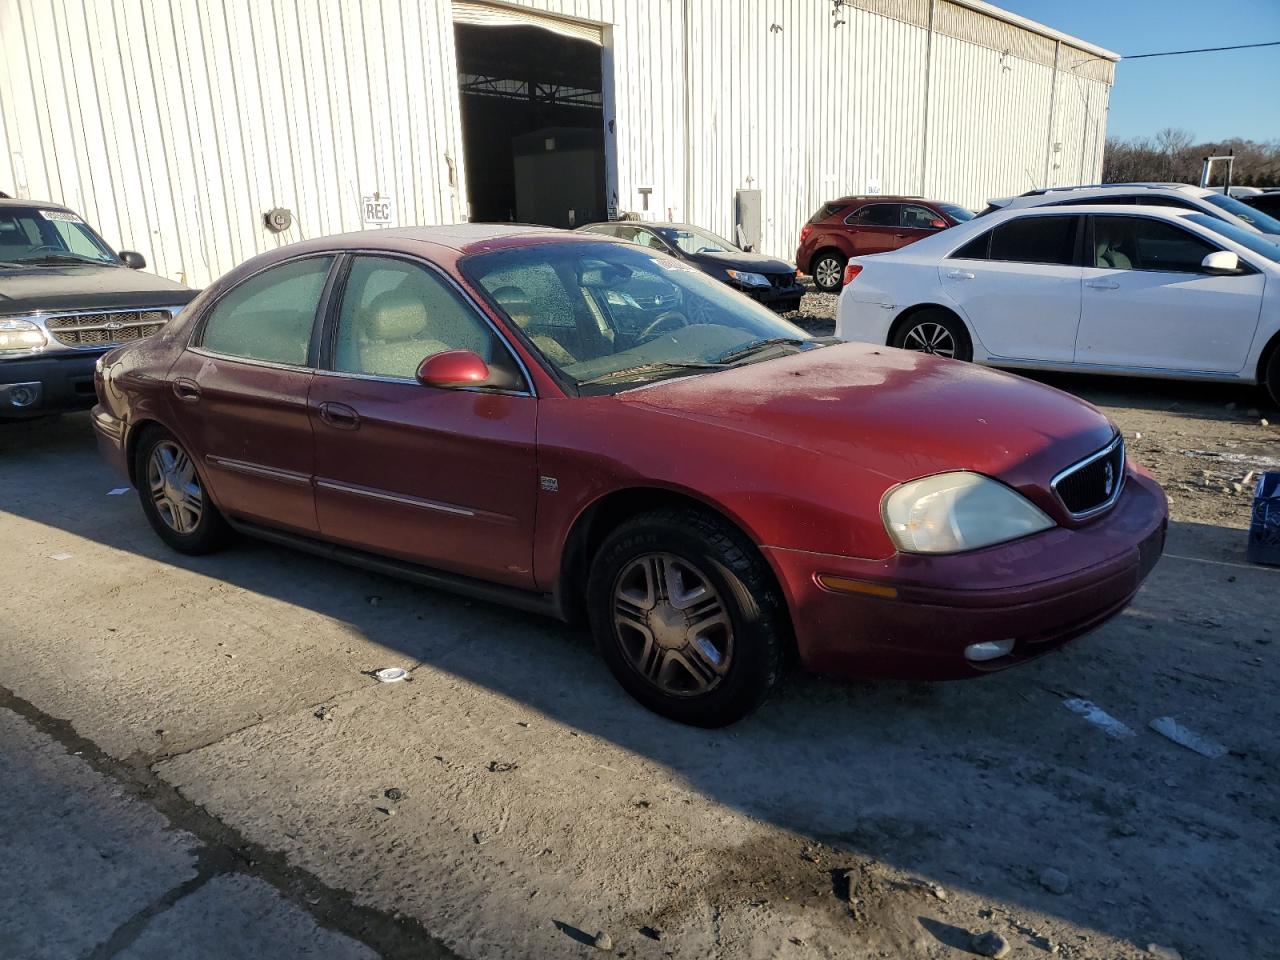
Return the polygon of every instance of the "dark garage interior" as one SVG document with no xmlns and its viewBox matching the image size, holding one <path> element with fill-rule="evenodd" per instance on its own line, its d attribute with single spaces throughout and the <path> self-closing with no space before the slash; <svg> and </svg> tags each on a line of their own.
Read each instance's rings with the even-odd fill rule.
<svg viewBox="0 0 1280 960">
<path fill-rule="evenodd" d="M 471 220 L 479 222 L 517 221 L 567 228 L 606 219 L 601 49 L 590 41 L 567 37 L 534 26 L 483 26 L 455 24 L 462 125 Z"/>
</svg>

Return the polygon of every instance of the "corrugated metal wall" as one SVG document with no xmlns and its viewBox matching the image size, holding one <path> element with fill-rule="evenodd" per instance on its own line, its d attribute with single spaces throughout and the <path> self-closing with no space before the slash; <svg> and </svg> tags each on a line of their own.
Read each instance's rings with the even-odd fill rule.
<svg viewBox="0 0 1280 960">
<path fill-rule="evenodd" d="M 393 197 L 397 222 L 431 224 L 462 220 L 467 208 L 450 0 L 224 0 L 0 0 L 0 189 L 69 204 L 95 223 L 113 245 L 142 250 L 156 271 L 200 286 L 253 253 L 290 240 L 361 228 L 359 198 L 376 190 Z M 508 0 L 508 5 L 604 24 L 610 196 L 624 212 L 641 210 L 640 186 L 650 188 L 648 217 L 687 219 L 729 236 L 735 188 L 760 188 L 764 204 L 762 250 L 790 258 L 801 225 L 821 201 L 849 192 L 921 192 L 971 205 L 1028 187 L 1098 180 L 1112 64 L 945 0 L 862 0 L 835 13 L 829 0 Z M 294 210 L 295 227 L 278 237 L 262 227 L 262 213 L 277 205 Z"/>
</svg>

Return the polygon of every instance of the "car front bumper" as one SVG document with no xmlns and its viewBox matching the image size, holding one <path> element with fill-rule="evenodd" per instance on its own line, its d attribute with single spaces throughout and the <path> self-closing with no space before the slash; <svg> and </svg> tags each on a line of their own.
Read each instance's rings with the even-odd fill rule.
<svg viewBox="0 0 1280 960">
<path fill-rule="evenodd" d="M 1126 607 L 1162 553 L 1167 525 L 1167 502 L 1159 485 L 1146 474 L 1130 470 L 1122 496 L 1110 512 L 1078 529 L 1058 528 L 1017 541 L 963 554 L 934 557 L 900 554 L 885 560 L 864 560 L 769 547 L 763 549 L 787 594 L 801 663 L 816 672 L 852 677 L 887 677 L 925 680 L 965 678 L 999 670 L 1036 658 L 1101 625 Z M 1012 639 L 1011 652 L 992 660 L 972 661 L 964 653 L 971 644 Z M 818 576 L 853 581 L 847 589 L 829 589 L 819 583 Z"/>
<path fill-rule="evenodd" d="M 763 305 L 779 313 L 787 313 L 799 309 L 801 299 L 806 290 L 801 283 L 794 283 L 784 287 L 754 288 L 738 287 L 739 290 Z"/>
<path fill-rule="evenodd" d="M 95 401 L 94 378 L 95 361 L 105 350 L 101 351 L 54 354 L 28 358 L 0 360 L 0 418 L 22 418 L 67 410 L 89 408 Z"/>
</svg>

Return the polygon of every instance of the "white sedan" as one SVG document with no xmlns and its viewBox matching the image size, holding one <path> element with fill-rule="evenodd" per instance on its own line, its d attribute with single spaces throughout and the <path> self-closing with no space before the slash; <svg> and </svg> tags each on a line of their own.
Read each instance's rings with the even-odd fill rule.
<svg viewBox="0 0 1280 960">
<path fill-rule="evenodd" d="M 878 343 L 1005 367 L 1260 383 L 1280 404 L 1280 243 L 1201 213 L 1172 208 L 1090 205 L 1054 208 L 1019 209 L 988 214 L 892 252 L 849 260 L 837 310 L 836 335 L 843 339 Z"/>
</svg>

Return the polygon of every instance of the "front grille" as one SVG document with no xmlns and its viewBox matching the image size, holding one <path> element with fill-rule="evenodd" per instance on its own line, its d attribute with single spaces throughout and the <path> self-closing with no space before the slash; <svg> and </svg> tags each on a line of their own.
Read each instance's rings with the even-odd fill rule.
<svg viewBox="0 0 1280 960">
<path fill-rule="evenodd" d="M 1122 437 L 1116 437 L 1111 444 L 1060 474 L 1053 480 L 1052 487 L 1072 517 L 1079 518 L 1097 513 L 1112 505 L 1118 497 L 1124 482 L 1125 470 L 1125 449 Z"/>
<path fill-rule="evenodd" d="M 157 332 L 170 318 L 169 310 L 152 310 L 88 313 L 57 317 L 46 320 L 45 325 L 51 335 L 62 345 L 75 347 L 98 346 L 108 346 L 140 340 Z"/>
<path fill-rule="evenodd" d="M 779 274 L 768 274 L 767 277 L 770 283 L 773 288 L 788 288 L 794 284 L 796 275 L 794 272 Z"/>
</svg>

